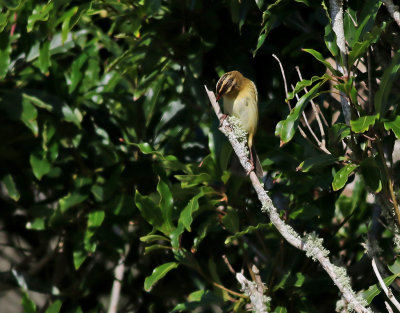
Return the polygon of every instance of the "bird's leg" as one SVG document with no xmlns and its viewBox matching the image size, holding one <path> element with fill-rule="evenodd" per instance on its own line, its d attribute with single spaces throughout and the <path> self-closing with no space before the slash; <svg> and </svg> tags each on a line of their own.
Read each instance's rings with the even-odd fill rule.
<svg viewBox="0 0 400 313">
<path fill-rule="evenodd" d="M 250 161 L 251 165 L 251 169 L 249 171 L 248 170 L 246 174 L 249 175 L 251 171 L 255 170 L 255 168 L 254 163 L 252 150 L 250 146 L 249 145 Z"/>
<path fill-rule="evenodd" d="M 219 126 L 221 127 L 225 119 L 229 117 L 228 116 L 227 114 L 222 114 L 220 121 L 220 125 Z"/>
</svg>

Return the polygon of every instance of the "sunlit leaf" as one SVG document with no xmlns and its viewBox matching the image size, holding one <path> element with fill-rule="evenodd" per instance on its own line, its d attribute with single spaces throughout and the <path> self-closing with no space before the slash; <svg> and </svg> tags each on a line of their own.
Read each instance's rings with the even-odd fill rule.
<svg viewBox="0 0 400 313">
<path fill-rule="evenodd" d="M 159 266 L 155 268 L 150 276 L 146 277 L 144 284 L 144 287 L 146 291 L 150 291 L 154 285 L 155 284 L 161 279 L 170 271 L 178 267 L 179 263 L 174 262 L 170 262 Z"/>
<path fill-rule="evenodd" d="M 336 191 L 342 188 L 347 182 L 350 175 L 358 166 L 359 165 L 348 164 L 350 165 L 346 165 L 339 170 L 335 175 L 332 184 L 333 190 Z"/>
<path fill-rule="evenodd" d="M 400 117 L 399 115 L 392 121 L 384 121 L 384 126 L 386 130 L 392 130 L 393 132 L 397 138 L 398 139 L 400 139 Z"/>
<path fill-rule="evenodd" d="M 379 114 L 375 114 L 377 115 L 364 116 L 360 117 L 359 118 L 355 120 L 351 120 L 350 123 L 352 131 L 356 132 L 357 133 L 363 133 L 367 131 L 370 127 L 374 125 L 376 120 L 379 118 Z"/>
</svg>

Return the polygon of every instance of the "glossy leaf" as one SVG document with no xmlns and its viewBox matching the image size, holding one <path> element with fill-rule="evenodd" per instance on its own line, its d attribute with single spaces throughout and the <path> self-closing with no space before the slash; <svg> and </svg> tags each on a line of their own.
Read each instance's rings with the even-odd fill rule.
<svg viewBox="0 0 400 313">
<path fill-rule="evenodd" d="M 397 138 L 398 139 L 400 139 L 400 117 L 399 115 L 392 121 L 384 121 L 384 126 L 386 130 L 392 130 L 393 132 Z"/>
<path fill-rule="evenodd" d="M 20 197 L 20 194 L 14 181 L 14 179 L 11 174 L 8 174 L 4 176 L 2 180 L 3 183 L 6 188 L 8 194 L 10 198 L 14 200 L 14 201 L 18 201 Z"/>
<path fill-rule="evenodd" d="M 323 57 L 321 53 L 313 49 L 302 49 L 302 50 L 311 54 L 314 58 L 320 62 L 325 65 L 325 67 L 329 69 L 333 74 L 338 76 L 342 76 L 342 74 L 340 72 L 333 68 L 331 64 Z"/>
<path fill-rule="evenodd" d="M 81 203 L 87 199 L 88 197 L 88 195 L 86 194 L 82 194 L 78 192 L 74 192 L 65 196 L 59 200 L 59 207 L 62 213 L 73 207 Z"/>
<path fill-rule="evenodd" d="M 102 223 L 104 220 L 105 216 L 105 212 L 103 211 L 95 211 L 88 214 L 88 227 L 91 228 L 99 227 Z"/>
<path fill-rule="evenodd" d="M 62 304 L 63 303 L 59 300 L 54 301 L 46 310 L 45 313 L 58 313 L 60 311 Z"/>
<path fill-rule="evenodd" d="M 375 114 L 377 115 L 365 116 L 360 117 L 356 120 L 351 120 L 350 123 L 352 131 L 356 133 L 363 133 L 369 130 L 370 127 L 374 125 L 376 120 L 379 118 L 379 114 Z"/>
<path fill-rule="evenodd" d="M 145 279 L 144 286 L 145 290 L 149 292 L 156 283 L 161 279 L 170 271 L 178 267 L 179 263 L 174 262 L 170 262 L 159 266 L 154 269 L 151 275 L 146 277 Z"/>
<path fill-rule="evenodd" d="M 349 164 L 351 165 L 346 165 L 339 170 L 335 175 L 332 184 L 333 190 L 336 191 L 344 187 L 347 182 L 350 175 L 358 166 L 359 165 L 355 165 Z"/>
<path fill-rule="evenodd" d="M 333 164 L 338 159 L 332 155 L 331 154 L 327 155 L 323 154 L 325 155 L 320 155 L 305 160 L 301 163 L 300 164 L 297 169 L 302 171 L 303 172 L 307 172 L 313 169 L 315 169 L 329 165 Z"/>
<path fill-rule="evenodd" d="M 30 299 L 28 293 L 25 291 L 23 291 L 22 294 L 22 303 L 23 313 L 36 313 L 36 306 L 35 302 Z"/>
<path fill-rule="evenodd" d="M 2 43 L 0 46 L 0 78 L 4 78 L 6 75 L 9 69 L 10 64 L 11 44 L 10 39 L 7 33 L 8 32 L 4 32 L 0 33 L 0 42 Z"/>
<path fill-rule="evenodd" d="M 43 157 L 38 156 L 35 154 L 31 154 L 30 157 L 30 163 L 34 174 L 37 179 L 40 180 L 44 175 L 48 174 L 51 168 L 51 165 L 47 159 Z"/>
<path fill-rule="evenodd" d="M 162 217 L 162 213 L 160 209 L 157 204 L 153 202 L 153 201 L 150 197 L 141 195 L 139 191 L 137 190 L 136 189 L 135 198 L 135 203 L 142 215 L 145 220 L 150 224 L 157 229 L 161 229 L 164 222 Z"/>
<path fill-rule="evenodd" d="M 382 290 L 379 284 L 377 284 L 370 286 L 367 290 L 362 293 L 363 298 L 367 301 L 368 305 L 369 305 L 376 296 L 380 294 Z M 384 282 L 386 286 L 388 286 L 399 276 L 397 275 L 392 275 L 383 279 Z"/>
<path fill-rule="evenodd" d="M 171 231 L 174 227 L 172 219 L 173 209 L 173 196 L 171 191 L 167 183 L 164 179 L 160 177 L 159 182 L 157 186 L 157 190 L 160 196 L 160 199 L 159 206 L 162 212 L 163 219 L 165 227 L 170 231 Z"/>
<path fill-rule="evenodd" d="M 297 129 L 301 113 L 304 109 L 306 105 L 309 101 L 318 96 L 318 92 L 324 81 L 318 83 L 306 94 L 301 97 L 294 108 L 292 109 L 290 113 L 285 120 L 281 121 L 277 127 L 275 133 L 276 135 L 280 136 L 282 142 L 285 143 L 289 142 L 293 137 Z"/>
<path fill-rule="evenodd" d="M 198 194 L 191 199 L 190 199 L 188 203 L 182 211 L 180 215 L 178 223 L 183 225 L 187 231 L 191 231 L 191 225 L 193 221 L 193 217 L 192 215 L 199 209 L 199 205 L 198 201 L 204 194 L 203 190 L 201 190 Z"/>
<path fill-rule="evenodd" d="M 384 117 L 386 110 L 389 106 L 389 95 L 393 84 L 398 76 L 400 68 L 400 50 L 398 50 L 392 59 L 391 63 L 385 70 L 380 83 L 378 90 L 375 95 L 374 101 L 375 111 L 380 114 L 381 117 Z"/>
</svg>

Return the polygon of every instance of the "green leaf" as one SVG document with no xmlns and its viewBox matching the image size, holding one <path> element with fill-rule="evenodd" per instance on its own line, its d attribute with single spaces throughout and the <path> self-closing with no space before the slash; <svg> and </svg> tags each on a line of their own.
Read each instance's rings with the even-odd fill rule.
<svg viewBox="0 0 400 313">
<path fill-rule="evenodd" d="M 82 194 L 78 192 L 74 192 L 65 196 L 59 200 L 59 207 L 62 213 L 63 212 L 64 212 L 70 208 L 75 206 L 81 203 L 87 199 L 88 197 L 88 195 L 86 194 Z"/>
<path fill-rule="evenodd" d="M 331 23 L 327 23 L 329 24 L 325 27 L 325 34 L 324 36 L 325 44 L 328 49 L 331 53 L 333 57 L 336 57 L 339 53 L 339 49 L 336 42 L 336 36 L 334 32 L 333 31 Z"/>
<path fill-rule="evenodd" d="M 368 33 L 365 37 L 366 37 L 364 41 L 360 42 L 355 42 L 352 49 L 349 54 L 348 59 L 348 63 L 349 67 L 351 67 L 355 65 L 356 60 L 364 55 L 369 47 L 370 47 L 372 43 L 376 43 L 380 36 L 383 30 L 385 29 L 386 25 L 384 22 L 381 27 L 375 27 L 372 32 Z"/>
<path fill-rule="evenodd" d="M 343 123 L 335 123 L 329 130 L 329 135 L 330 139 L 329 143 L 334 146 L 335 145 L 351 134 L 349 126 Z"/>
<path fill-rule="evenodd" d="M 186 206 L 182 211 L 179 218 L 178 224 L 180 224 L 184 226 L 187 230 L 187 231 L 191 231 L 191 225 L 193 221 L 193 217 L 192 216 L 199 208 L 198 200 L 204 195 L 204 193 L 202 189 L 201 189 L 200 193 L 199 193 L 190 200 Z"/>
<path fill-rule="evenodd" d="M 336 191 L 342 188 L 347 183 L 349 175 L 359 166 L 357 165 L 349 164 L 351 165 L 346 165 L 337 172 L 334 177 L 332 184 L 333 190 Z"/>
<path fill-rule="evenodd" d="M 105 217 L 105 212 L 103 211 L 95 211 L 88 214 L 88 228 L 95 228 L 99 227 L 102 223 Z"/>
<path fill-rule="evenodd" d="M 80 122 L 82 121 L 82 115 L 78 109 L 72 110 L 67 104 L 60 99 L 56 97 L 45 94 L 39 91 L 40 92 L 32 92 L 30 93 L 26 92 L 22 93 L 23 98 L 28 100 L 37 107 L 43 109 L 47 110 L 63 118 L 65 121 L 74 123 L 78 128 L 81 128 Z"/>
<path fill-rule="evenodd" d="M 355 120 L 351 120 L 350 123 L 351 129 L 356 133 L 363 133 L 367 131 L 368 131 L 369 128 L 374 125 L 376 120 L 379 118 L 379 114 L 374 114 L 376 115 L 366 116 L 362 116 Z"/>
<path fill-rule="evenodd" d="M 157 229 L 161 230 L 163 224 L 164 224 L 163 220 L 162 213 L 158 205 L 149 198 L 151 197 L 141 195 L 139 191 L 137 190 L 136 189 L 135 198 L 135 203 L 144 219 L 150 224 Z"/>
<path fill-rule="evenodd" d="M 362 293 L 363 298 L 367 301 L 368 305 L 369 305 L 376 296 L 380 294 L 382 290 L 380 285 L 378 284 L 377 284 L 370 286 L 367 290 Z M 392 275 L 383 279 L 384 282 L 386 286 L 388 286 L 399 276 L 397 275 Z"/>
<path fill-rule="evenodd" d="M 323 167 L 330 165 L 337 161 L 337 158 L 332 155 L 328 155 L 324 154 L 325 155 L 317 155 L 319 156 L 309 158 L 300 163 L 300 164 L 297 168 L 297 170 L 301 170 L 303 172 L 307 172 L 311 170 L 312 169 Z"/>
<path fill-rule="evenodd" d="M 397 138 L 398 139 L 400 139 L 400 117 L 399 115 L 392 121 L 384 121 L 384 126 L 386 130 L 392 130 L 393 132 Z"/>
<path fill-rule="evenodd" d="M 366 0 L 364 1 L 363 2 L 363 7 L 361 11 L 356 32 L 355 40 L 357 41 L 362 40 L 364 39 L 364 35 L 369 33 L 373 27 L 374 26 L 377 13 L 382 3 L 381 1 L 371 0 Z"/>
<path fill-rule="evenodd" d="M 33 172 L 35 176 L 38 180 L 42 180 L 40 179 L 49 172 L 51 168 L 51 164 L 44 158 L 39 158 L 41 157 L 36 156 L 36 154 L 31 154 L 30 157 L 30 162 Z"/>
<path fill-rule="evenodd" d="M 43 74 L 48 74 L 48 70 L 51 65 L 50 52 L 50 42 L 48 41 L 46 41 L 41 44 L 40 49 L 38 62 L 38 66 L 40 70 Z"/>
<path fill-rule="evenodd" d="M 324 74 L 324 75 L 320 77 L 318 76 L 314 76 L 310 79 L 312 80 L 306 80 L 304 79 L 298 82 L 297 83 L 293 91 L 291 92 L 289 92 L 287 100 L 290 100 L 294 98 L 296 94 L 303 90 L 305 89 L 303 88 L 310 86 L 315 82 L 319 80 L 326 79 L 330 79 L 330 76 L 326 74 Z"/>
<path fill-rule="evenodd" d="M 231 207 L 228 207 L 226 211 L 226 213 L 222 218 L 222 222 L 223 224 L 229 232 L 233 233 L 237 233 L 239 230 L 239 226 L 240 222 L 239 221 L 239 217 L 236 211 L 236 210 Z"/>
<path fill-rule="evenodd" d="M 61 309 L 62 303 L 60 300 L 57 300 L 51 304 L 46 310 L 45 313 L 59 313 L 60 309 Z"/>
<path fill-rule="evenodd" d="M 74 250 L 73 253 L 73 261 L 75 269 L 78 270 L 83 263 L 86 259 L 87 258 L 87 254 L 85 250 L 80 249 L 78 250 Z"/>
<path fill-rule="evenodd" d="M 371 158 L 367 158 L 361 162 L 361 172 L 363 177 L 366 184 L 370 189 L 376 193 L 380 192 L 382 188 L 381 176 L 380 169 L 375 159 Z"/>
<path fill-rule="evenodd" d="M 5 5 L 8 9 L 12 10 L 16 10 L 20 8 L 25 1 L 21 0 L 2 0 L 0 3 L 1 4 Z"/>
<path fill-rule="evenodd" d="M 37 120 L 37 110 L 33 104 L 27 99 L 26 98 L 22 98 L 22 112 L 20 117 L 23 123 L 31 130 L 34 135 L 34 136 L 38 136 L 38 130 L 39 132 Z"/>
<path fill-rule="evenodd" d="M 301 114 L 305 107 L 308 102 L 320 94 L 318 92 L 322 85 L 325 81 L 325 80 L 318 83 L 306 94 L 301 97 L 294 108 L 292 109 L 290 113 L 285 120 L 279 122 L 276 127 L 275 134 L 280 136 L 282 142 L 285 143 L 289 142 L 293 137 L 297 129 L 297 128 Z"/>
<path fill-rule="evenodd" d="M 332 74 L 339 76 L 343 76 L 342 75 L 340 72 L 333 68 L 331 64 L 327 61 L 325 59 L 320 52 L 317 51 L 313 49 L 301 49 L 304 51 L 311 54 L 315 58 L 320 62 L 325 65 L 325 67 L 329 69 L 330 70 Z"/>
<path fill-rule="evenodd" d="M 164 82 L 164 78 L 163 76 L 157 80 L 149 89 L 147 93 L 146 99 L 143 106 L 146 120 L 145 126 L 148 127 L 155 112 L 157 108 L 157 103 L 160 95 L 163 88 Z"/>
<path fill-rule="evenodd" d="M 150 234 L 152 235 L 148 235 L 140 237 L 140 241 L 148 243 L 156 241 L 169 241 L 170 239 L 164 236 L 160 235 Z"/>
<path fill-rule="evenodd" d="M 165 228 L 168 232 L 167 234 L 174 229 L 173 220 L 172 222 L 173 206 L 173 196 L 171 191 L 165 179 L 164 179 L 160 177 L 159 182 L 157 186 L 157 190 L 160 196 L 160 199 L 159 206 L 161 210 Z"/>
<path fill-rule="evenodd" d="M 274 313 L 287 313 L 287 309 L 285 307 L 279 306 L 275 308 Z"/>
<path fill-rule="evenodd" d="M 394 274 L 400 277 L 400 259 L 396 259 L 396 260 L 392 265 L 388 265 L 389 270 Z"/>
<path fill-rule="evenodd" d="M 70 24 L 71 18 L 78 12 L 78 8 L 79 7 L 75 6 L 63 14 L 60 19 L 62 22 L 62 43 L 65 43 L 66 39 L 67 41 L 68 34 L 70 30 Z"/>
<path fill-rule="evenodd" d="M 18 201 L 20 197 L 20 194 L 16 186 L 13 178 L 11 174 L 8 174 L 4 176 L 2 180 L 3 183 L 6 188 L 8 194 L 10 198 L 14 200 L 14 201 Z"/>
<path fill-rule="evenodd" d="M 5 32 L 0 33 L 0 79 L 4 78 L 8 72 L 10 64 L 11 44 L 10 38 L 9 37 L 9 33 L 5 31 Z"/>
<path fill-rule="evenodd" d="M 36 305 L 29 297 L 28 293 L 25 291 L 23 291 L 22 294 L 22 303 L 23 313 L 36 313 Z"/>
<path fill-rule="evenodd" d="M 26 227 L 27 229 L 38 230 L 38 231 L 46 229 L 45 220 L 42 218 L 36 218 L 32 221 L 34 222 L 27 222 Z"/>
<path fill-rule="evenodd" d="M 261 230 L 268 230 L 272 227 L 268 224 L 260 223 L 256 226 L 251 226 L 245 227 L 247 228 L 242 231 L 238 232 L 235 235 L 227 237 L 226 241 L 225 239 L 225 244 L 228 245 L 235 241 L 236 240 L 248 234 L 252 234 L 254 232 Z"/>
<path fill-rule="evenodd" d="M 392 59 L 391 63 L 385 70 L 380 82 L 379 88 L 375 96 L 374 101 L 375 111 L 380 114 L 380 117 L 384 117 L 385 114 L 389 105 L 388 101 L 391 90 L 393 84 L 396 80 L 399 72 L 400 72 L 400 50 L 398 50 Z"/>
<path fill-rule="evenodd" d="M 259 49 L 260 49 L 264 42 L 267 36 L 267 34 L 265 33 L 261 33 L 263 34 L 260 34 L 257 41 L 257 45 L 256 48 L 253 53 L 253 57 L 255 57 L 256 54 Z"/>
<path fill-rule="evenodd" d="M 154 269 L 151 275 L 145 278 L 144 287 L 147 292 L 149 292 L 156 283 L 161 279 L 170 271 L 178 267 L 179 263 L 174 262 L 170 262 L 159 266 Z"/>
<path fill-rule="evenodd" d="M 27 30 L 28 33 L 32 31 L 34 26 L 36 22 L 41 21 L 47 21 L 49 17 L 49 12 L 53 9 L 54 5 L 54 3 L 50 1 L 48 3 L 44 5 L 45 4 L 36 5 L 32 12 L 28 17 Z"/>
<path fill-rule="evenodd" d="M 343 18 L 344 34 L 347 42 L 351 48 L 354 44 L 356 40 L 355 41 L 356 30 L 357 16 L 356 11 L 355 11 L 349 7 L 344 11 Z"/>
</svg>

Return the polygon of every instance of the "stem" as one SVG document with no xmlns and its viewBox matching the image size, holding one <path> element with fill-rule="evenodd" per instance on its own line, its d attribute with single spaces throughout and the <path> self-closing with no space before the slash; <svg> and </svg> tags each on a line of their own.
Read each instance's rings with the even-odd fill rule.
<svg viewBox="0 0 400 313">
<path fill-rule="evenodd" d="M 381 158 L 382 164 L 384 168 L 385 179 L 386 178 L 387 179 L 390 196 L 393 203 L 393 205 L 395 213 L 397 219 L 397 223 L 400 227 L 400 212 L 396 198 L 393 187 L 393 183 L 391 178 L 390 177 L 389 172 L 384 155 L 384 154 L 380 138 L 377 138 L 376 142 L 377 144 L 378 152 Z"/>
</svg>

